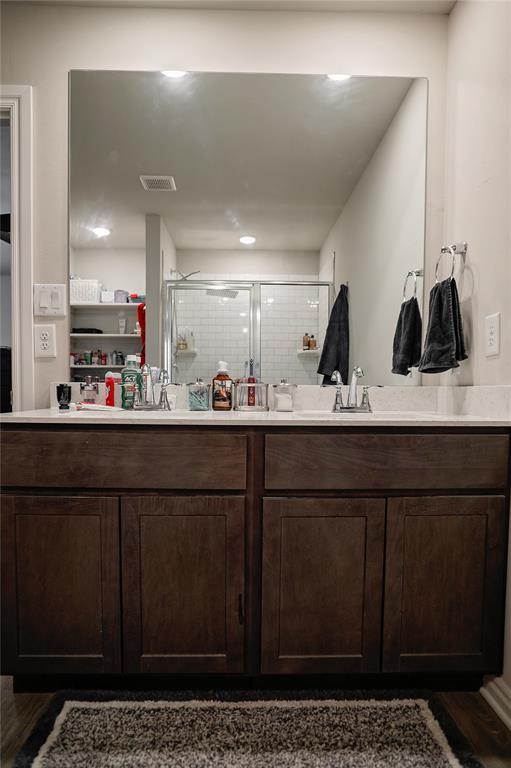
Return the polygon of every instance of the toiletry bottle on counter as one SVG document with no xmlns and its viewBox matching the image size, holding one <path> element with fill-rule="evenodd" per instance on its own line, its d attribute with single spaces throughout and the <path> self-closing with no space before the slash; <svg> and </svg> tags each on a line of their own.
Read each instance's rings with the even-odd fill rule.
<svg viewBox="0 0 511 768">
<path fill-rule="evenodd" d="M 136 355 L 127 355 L 126 361 L 126 365 L 121 372 L 122 398 L 122 408 L 127 409 L 133 409 L 135 403 L 137 390 L 141 394 L 142 382 L 142 377 Z"/>
<path fill-rule="evenodd" d="M 310 339 L 308 332 L 306 332 L 303 337 L 302 342 L 302 348 L 304 351 L 309 349 L 309 345 Z"/>
<path fill-rule="evenodd" d="M 118 392 L 122 390 L 120 386 L 122 379 L 121 374 L 117 372 L 108 371 L 105 376 L 105 387 L 106 391 L 105 404 L 112 407 L 119 406 L 118 397 Z"/>
<path fill-rule="evenodd" d="M 212 382 L 212 409 L 218 411 L 230 411 L 232 408 L 233 382 L 228 372 L 228 364 L 224 361 L 219 361 L 218 367 L 218 371 Z"/>
<path fill-rule="evenodd" d="M 256 391 L 255 387 L 249 387 L 248 390 L 247 404 L 250 406 L 256 406 Z M 250 358 L 249 365 L 249 372 L 248 383 L 256 383 L 256 379 L 254 375 L 254 360 Z"/>
</svg>

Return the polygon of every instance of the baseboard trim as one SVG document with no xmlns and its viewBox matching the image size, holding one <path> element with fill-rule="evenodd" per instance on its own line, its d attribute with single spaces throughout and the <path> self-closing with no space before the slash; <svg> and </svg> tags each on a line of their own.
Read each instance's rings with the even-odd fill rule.
<svg viewBox="0 0 511 768">
<path fill-rule="evenodd" d="M 503 722 L 511 731 L 511 687 L 506 683 L 502 677 L 498 677 L 490 680 L 481 687 L 480 692 L 481 694 Z"/>
</svg>

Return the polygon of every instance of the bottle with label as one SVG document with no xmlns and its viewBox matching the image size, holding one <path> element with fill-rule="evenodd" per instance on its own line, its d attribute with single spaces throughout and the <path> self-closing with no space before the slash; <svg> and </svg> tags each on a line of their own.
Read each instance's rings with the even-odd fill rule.
<svg viewBox="0 0 511 768">
<path fill-rule="evenodd" d="M 310 350 L 314 350 L 317 349 L 317 341 L 314 336 L 315 335 L 311 335 L 309 341 L 309 348 Z"/>
<path fill-rule="evenodd" d="M 218 411 L 230 411 L 232 407 L 233 386 L 234 382 L 229 375 L 228 370 L 228 364 L 224 361 L 219 361 L 218 367 L 218 371 L 212 382 L 212 409 Z"/>
<path fill-rule="evenodd" d="M 248 396 L 247 401 L 249 406 L 256 406 L 256 391 L 255 387 L 248 387 Z M 256 383 L 256 379 L 254 373 L 254 360 L 250 358 L 249 365 L 249 372 L 248 383 Z"/>
<path fill-rule="evenodd" d="M 127 409 L 133 409 L 135 404 L 137 390 L 141 395 L 142 383 L 142 377 L 136 355 L 127 355 L 126 360 L 126 365 L 121 372 L 122 398 L 122 408 Z"/>
<path fill-rule="evenodd" d="M 303 337 L 302 342 L 302 348 L 304 351 L 309 349 L 309 345 L 310 339 L 308 332 L 306 332 Z"/>
</svg>

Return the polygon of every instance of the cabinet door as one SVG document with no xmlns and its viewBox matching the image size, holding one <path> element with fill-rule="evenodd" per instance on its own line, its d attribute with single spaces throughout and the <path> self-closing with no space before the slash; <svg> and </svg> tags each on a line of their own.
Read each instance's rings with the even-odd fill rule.
<svg viewBox="0 0 511 768">
<path fill-rule="evenodd" d="M 390 672 L 435 671 L 499 671 L 501 663 L 507 540 L 507 518 L 504 497 L 470 497 L 402 498 L 389 500 L 386 563 L 383 670 Z"/>
<path fill-rule="evenodd" d="M 319 499 L 273 498 L 264 500 L 263 524 L 262 673 L 313 673 L 378 671 L 380 654 L 385 502 L 377 499 Z"/>
<path fill-rule="evenodd" d="M 243 671 L 244 529 L 244 499 L 239 497 L 127 497 L 122 504 L 123 603 L 125 672 L 214 672 L 223 673 Z"/>
<path fill-rule="evenodd" d="M 31 496 L 4 496 L 2 500 L 2 593 L 4 673 L 92 673 L 115 672 L 120 670 L 120 611 L 118 498 Z"/>
</svg>

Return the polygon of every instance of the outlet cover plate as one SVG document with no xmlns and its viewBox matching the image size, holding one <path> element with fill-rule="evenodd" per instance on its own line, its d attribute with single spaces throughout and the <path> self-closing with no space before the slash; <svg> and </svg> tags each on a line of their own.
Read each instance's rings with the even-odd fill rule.
<svg viewBox="0 0 511 768">
<path fill-rule="evenodd" d="M 499 312 L 485 318 L 485 353 L 487 357 L 500 355 L 500 336 L 501 316 Z"/>
<path fill-rule="evenodd" d="M 55 324 L 42 325 L 34 325 L 34 353 L 36 358 L 56 358 L 56 328 Z"/>
</svg>

